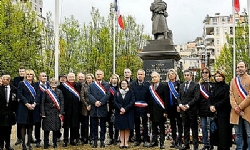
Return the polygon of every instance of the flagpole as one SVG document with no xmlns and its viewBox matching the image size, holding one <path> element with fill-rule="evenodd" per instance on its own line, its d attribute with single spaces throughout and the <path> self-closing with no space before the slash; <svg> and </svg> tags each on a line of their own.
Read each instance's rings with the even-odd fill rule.
<svg viewBox="0 0 250 150">
<path fill-rule="evenodd" d="M 249 28 L 248 32 L 248 36 L 249 42 L 248 44 L 249 56 L 250 59 L 250 0 L 247 0 L 247 4 L 248 14 L 248 30 Z"/>
<path fill-rule="evenodd" d="M 234 0 L 232 0 L 233 2 L 232 12 L 233 14 L 233 77 L 235 77 L 236 73 L 235 74 L 236 70 L 236 64 L 235 66 L 236 62 L 235 63 L 236 60 L 236 56 L 235 43 L 236 43 L 235 38 L 235 34 L 236 36 L 235 31 L 236 31 L 235 26 L 235 5 Z"/>
<path fill-rule="evenodd" d="M 115 42 L 116 44 L 115 35 L 115 28 L 116 18 L 115 20 L 116 16 L 115 9 L 115 4 L 114 2 L 113 9 L 113 74 L 115 74 L 115 63 L 116 59 L 115 61 L 115 55 L 116 53 L 115 52 L 116 48 L 115 45 L 116 47 Z"/>
<path fill-rule="evenodd" d="M 55 53 L 54 51 L 55 59 L 55 79 L 58 79 L 59 65 L 59 0 L 55 0 L 55 32 L 54 30 L 55 34 Z"/>
</svg>

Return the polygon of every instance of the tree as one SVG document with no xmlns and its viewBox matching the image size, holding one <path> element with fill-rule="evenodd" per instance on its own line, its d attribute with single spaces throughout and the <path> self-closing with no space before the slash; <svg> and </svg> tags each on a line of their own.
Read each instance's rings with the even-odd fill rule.
<svg viewBox="0 0 250 150">
<path fill-rule="evenodd" d="M 237 69 L 235 68 L 233 68 L 233 38 L 228 35 L 227 38 L 227 42 L 224 46 L 220 53 L 219 57 L 217 58 L 215 63 L 214 66 L 216 70 L 222 70 L 225 72 L 226 80 L 227 83 L 230 82 L 233 77 L 233 69 Z M 250 62 L 249 56 L 248 39 L 248 25 L 244 23 L 238 23 L 236 27 L 235 38 L 236 43 L 235 47 L 236 51 L 236 65 L 238 61 L 243 61 L 247 64 L 249 64 Z M 243 22 L 247 22 L 246 20 Z"/>
<path fill-rule="evenodd" d="M 29 3 L 21 5 L 20 3 L 13 3 L 8 0 L 2 0 L 0 3 L 0 51 L 0 58 L 1 66 L 0 70 L 4 73 L 8 73 L 12 76 L 16 76 L 18 68 L 22 65 L 32 69 L 36 72 L 43 70 L 42 65 L 42 44 L 41 39 L 42 41 L 41 35 L 42 23 L 38 19 L 36 13 L 32 11 L 31 7 Z"/>
</svg>

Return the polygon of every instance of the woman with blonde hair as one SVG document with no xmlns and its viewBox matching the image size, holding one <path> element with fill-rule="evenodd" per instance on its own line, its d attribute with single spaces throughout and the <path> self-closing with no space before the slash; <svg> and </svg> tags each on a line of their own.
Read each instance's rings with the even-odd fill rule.
<svg viewBox="0 0 250 150">
<path fill-rule="evenodd" d="M 168 117 L 170 120 L 171 129 L 172 135 L 172 140 L 173 138 L 172 145 L 169 147 L 172 148 L 179 148 L 182 144 L 182 136 L 181 136 L 183 132 L 182 119 L 180 113 L 180 109 L 178 105 L 177 99 L 179 95 L 179 91 L 180 83 L 179 78 L 177 72 L 173 69 L 169 69 L 167 73 L 167 77 L 166 78 L 167 84 L 166 88 L 167 92 L 167 100 L 168 98 L 167 105 L 167 111 Z M 177 130 L 178 132 L 178 138 L 177 135 Z M 178 131 L 177 129 L 178 126 Z"/>
<path fill-rule="evenodd" d="M 200 97 L 198 105 L 199 105 L 198 110 L 201 122 L 202 132 L 202 141 L 204 145 L 202 149 L 203 150 L 209 150 L 213 149 L 213 145 L 210 144 L 209 138 L 209 134 L 208 127 L 210 123 L 210 121 L 211 113 L 210 113 L 208 100 L 211 93 L 214 89 L 214 78 L 213 78 L 209 69 L 209 68 L 206 67 L 201 70 L 202 78 L 201 78 L 199 83 L 200 93 Z"/>
<path fill-rule="evenodd" d="M 32 148 L 30 144 L 31 143 L 32 135 L 32 129 L 35 122 L 39 122 L 40 120 L 40 113 L 37 108 L 39 107 L 38 104 L 38 102 L 36 98 L 36 93 L 34 88 L 34 84 L 36 80 L 35 74 L 33 70 L 27 69 L 24 77 L 24 81 L 20 82 L 18 86 L 17 93 L 18 97 L 20 100 L 18 104 L 17 119 L 17 123 L 20 124 L 21 128 L 22 142 L 22 148 L 23 150 L 27 150 L 26 144 L 25 143 L 25 139 L 26 131 L 27 129 L 28 138 L 27 145 L 29 150 L 33 149 Z"/>
</svg>

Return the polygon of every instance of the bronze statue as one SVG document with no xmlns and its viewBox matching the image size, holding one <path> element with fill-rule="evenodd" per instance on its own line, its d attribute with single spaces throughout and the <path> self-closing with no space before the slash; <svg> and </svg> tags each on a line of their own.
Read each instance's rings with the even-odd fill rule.
<svg viewBox="0 0 250 150">
<path fill-rule="evenodd" d="M 167 39 L 169 35 L 168 34 L 168 29 L 166 17 L 168 17 L 167 8 L 167 3 L 161 0 L 154 0 L 154 1 L 151 5 L 150 9 L 152 12 L 152 19 L 151 17 L 152 23 L 152 34 L 154 35 L 154 39 L 156 40 L 163 39 Z M 172 33 L 173 32 L 169 33 L 172 34 Z"/>
</svg>

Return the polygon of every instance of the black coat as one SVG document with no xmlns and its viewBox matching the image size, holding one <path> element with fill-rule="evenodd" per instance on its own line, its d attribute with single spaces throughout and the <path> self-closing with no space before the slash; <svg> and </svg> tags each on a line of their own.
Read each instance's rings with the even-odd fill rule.
<svg viewBox="0 0 250 150">
<path fill-rule="evenodd" d="M 5 86 L 0 86 L 0 126 L 9 126 L 14 125 L 16 121 L 15 114 L 17 107 L 18 101 L 17 103 L 16 89 L 15 87 L 11 85 L 10 88 L 9 102 L 7 106 L 7 100 L 5 98 Z"/>
<path fill-rule="evenodd" d="M 64 118 L 64 122 L 63 126 L 64 128 L 79 127 L 79 120 L 81 113 L 81 102 L 79 98 L 77 97 L 71 92 L 62 84 L 60 84 L 59 89 L 62 91 L 64 99 L 64 111 L 65 113 Z M 81 85 L 80 85 L 77 83 L 74 84 L 74 89 L 80 94 L 81 89 Z"/>
<path fill-rule="evenodd" d="M 189 85 L 189 87 L 186 93 L 184 90 L 185 88 L 185 83 L 183 83 L 180 85 L 179 96 L 177 100 L 178 101 L 178 105 L 183 104 L 181 105 L 185 105 L 188 104 L 190 108 L 188 110 L 193 112 L 197 114 L 197 107 L 200 95 L 200 93 L 199 84 L 198 86 L 195 82 L 191 81 Z"/>
<path fill-rule="evenodd" d="M 178 101 L 177 100 L 172 93 L 169 87 L 168 83 L 167 82 L 166 90 L 167 94 L 166 92 L 167 96 L 167 111 L 168 117 L 176 117 L 181 115 L 179 114 L 181 113 L 177 112 Z M 174 86 L 175 90 L 179 93 L 180 82 L 178 81 L 177 80 L 174 84 Z M 171 105 L 170 100 L 170 94 L 172 95 L 172 99 L 173 105 Z"/>
<path fill-rule="evenodd" d="M 158 105 L 152 96 L 152 94 L 150 94 L 149 102 L 149 106 L 147 107 L 149 107 L 150 119 L 152 122 L 163 122 L 161 121 L 165 122 L 166 120 L 167 119 L 163 116 L 165 112 L 166 115 L 167 113 L 167 99 L 166 84 L 162 83 L 159 83 L 159 85 L 157 89 L 156 88 L 156 93 L 157 93 L 164 103 L 165 109 L 164 109 L 159 105 Z"/>
<path fill-rule="evenodd" d="M 211 139 L 211 144 L 216 145 L 218 144 L 219 147 L 226 148 L 230 147 L 232 144 L 232 128 L 230 124 L 230 114 L 231 108 L 229 94 L 229 85 L 228 85 L 224 82 L 218 82 L 220 83 L 216 83 L 215 86 L 214 90 L 211 94 L 209 98 L 209 105 L 211 106 L 215 106 L 215 107 L 217 114 L 217 121 L 218 119 L 217 125 L 218 131 L 218 135 L 214 135 L 210 137 Z"/>
<path fill-rule="evenodd" d="M 54 90 L 56 91 L 54 91 L 59 100 L 60 104 L 60 110 L 59 110 L 55 107 L 54 103 L 47 93 L 48 92 L 44 92 L 43 97 L 42 96 L 40 107 L 41 105 L 41 115 L 44 116 L 46 117 L 44 119 L 43 117 L 42 125 L 42 129 L 46 131 L 56 131 L 60 130 L 61 126 L 61 121 L 59 117 L 59 114 L 63 115 L 64 113 L 64 100 L 63 95 L 61 90 L 57 89 Z"/>
<path fill-rule="evenodd" d="M 122 97 L 121 93 L 118 91 L 115 96 L 114 98 L 115 116 L 115 127 L 117 130 L 132 129 L 134 128 L 134 111 L 133 107 L 134 107 L 135 98 L 134 94 L 132 90 L 129 90 L 125 95 L 124 100 Z M 124 114 L 120 114 L 120 110 L 122 106 L 125 110 L 125 112 Z"/>
<path fill-rule="evenodd" d="M 206 99 L 201 93 L 200 96 L 198 106 L 198 112 L 200 117 L 209 117 L 211 115 L 209 105 L 208 99 Z M 201 83 L 202 87 L 203 85 L 209 93 L 213 92 L 214 88 L 214 83 L 210 82 L 205 82 Z"/>
<path fill-rule="evenodd" d="M 112 86 L 114 88 L 116 92 L 115 91 L 114 96 L 111 92 L 110 93 L 110 97 L 108 101 L 108 115 L 107 122 L 114 121 L 114 119 L 112 118 L 114 114 L 115 110 L 114 103 L 114 97 L 115 96 L 118 89 L 118 86 L 114 87 L 115 86 L 110 85 L 110 89 Z"/>
<path fill-rule="evenodd" d="M 149 103 L 149 99 L 150 95 L 149 89 L 150 83 L 148 82 L 143 82 L 142 85 L 139 85 L 138 80 L 133 81 L 130 85 L 131 87 L 131 88 L 134 92 L 135 98 L 135 102 L 140 101 L 142 101 L 146 103 Z M 135 117 L 147 117 L 147 114 L 149 110 L 148 107 L 139 107 L 135 106 L 134 108 L 135 112 Z"/>
<path fill-rule="evenodd" d="M 38 103 L 35 98 L 34 99 L 30 92 L 28 88 L 25 86 L 24 82 L 20 82 L 17 91 L 17 96 L 20 100 L 18 104 L 17 119 L 17 123 L 24 124 L 32 124 L 36 122 L 40 122 L 40 111 L 36 107 L 41 107 L 37 105 L 34 110 L 30 110 L 24 105 L 27 103 L 31 104 L 36 103 Z M 34 83 L 31 83 L 31 86 L 34 87 Z"/>
</svg>

